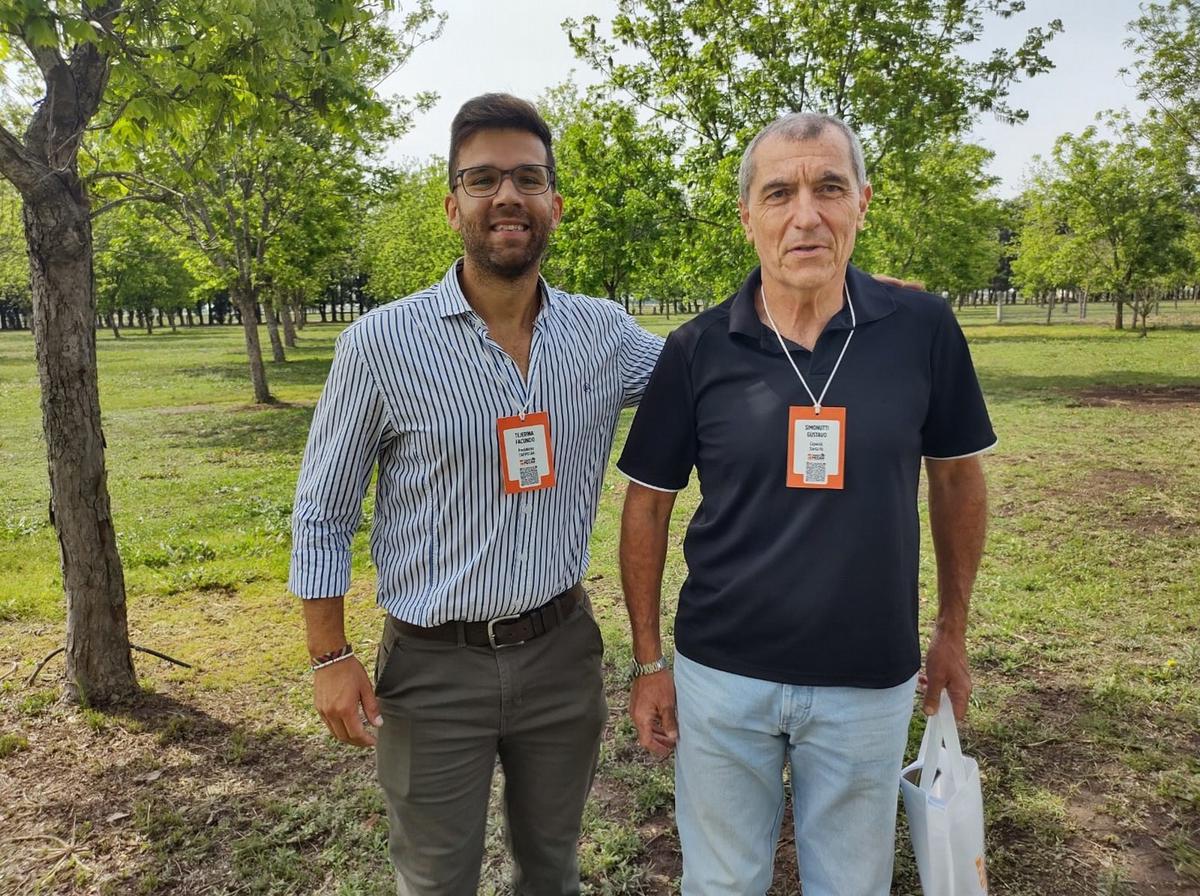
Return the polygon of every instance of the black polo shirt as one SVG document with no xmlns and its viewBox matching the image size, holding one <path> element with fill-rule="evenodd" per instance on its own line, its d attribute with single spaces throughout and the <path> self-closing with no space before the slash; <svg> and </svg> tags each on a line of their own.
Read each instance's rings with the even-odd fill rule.
<svg viewBox="0 0 1200 896">
<path fill-rule="evenodd" d="M 858 325 L 823 404 L 847 409 L 843 490 L 787 488 L 789 407 L 812 405 L 773 332 L 759 320 L 753 303 L 761 278 L 757 268 L 733 297 L 684 324 L 669 336 L 634 420 L 618 468 L 633 481 L 662 490 L 682 490 L 696 467 L 702 498 L 683 543 L 689 573 L 681 591 L 675 627 L 676 649 L 692 660 L 717 669 L 766 680 L 805 685 L 888 687 L 907 681 L 921 665 L 917 631 L 919 526 L 917 490 L 922 457 L 952 458 L 979 453 L 996 442 L 964 336 L 945 299 L 885 285 L 851 266 L 846 278 Z M 827 324 L 811 353 L 795 345 L 788 348 L 814 394 L 820 395 L 851 328 L 850 310 L 844 306 Z"/>
</svg>

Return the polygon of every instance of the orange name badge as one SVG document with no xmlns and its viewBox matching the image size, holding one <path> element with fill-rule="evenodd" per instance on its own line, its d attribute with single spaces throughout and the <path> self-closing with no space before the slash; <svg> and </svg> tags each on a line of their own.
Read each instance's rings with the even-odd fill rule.
<svg viewBox="0 0 1200 896">
<path fill-rule="evenodd" d="M 497 424 L 501 461 L 502 482 L 506 494 L 516 494 L 555 486 L 555 475 L 550 424 L 547 412 L 526 413 L 524 419 L 516 416 L 498 418 Z"/>
<path fill-rule="evenodd" d="M 791 406 L 789 419 L 787 487 L 794 488 L 843 489 L 846 409 L 841 407 L 822 407 L 819 415 L 810 407 Z"/>
</svg>

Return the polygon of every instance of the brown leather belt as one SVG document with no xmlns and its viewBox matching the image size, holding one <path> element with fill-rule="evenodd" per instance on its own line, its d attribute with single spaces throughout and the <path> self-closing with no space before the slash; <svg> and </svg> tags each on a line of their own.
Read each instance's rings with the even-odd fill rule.
<svg viewBox="0 0 1200 896">
<path fill-rule="evenodd" d="M 450 621 L 429 627 L 418 626 L 393 617 L 392 623 L 396 631 L 416 638 L 454 642 L 461 645 L 486 646 L 496 649 L 518 645 L 547 633 L 569 618 L 582 602 L 585 593 L 581 584 L 577 583 L 569 589 L 557 595 L 540 607 L 518 614 L 477 622 Z"/>
</svg>

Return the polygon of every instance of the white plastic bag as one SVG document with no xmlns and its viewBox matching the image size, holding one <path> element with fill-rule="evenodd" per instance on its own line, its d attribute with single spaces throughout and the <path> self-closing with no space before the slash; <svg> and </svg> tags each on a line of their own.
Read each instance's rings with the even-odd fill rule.
<svg viewBox="0 0 1200 896">
<path fill-rule="evenodd" d="M 981 783 L 977 761 L 962 754 L 949 695 L 943 691 L 938 712 L 929 717 L 917 760 L 902 770 L 900 784 L 923 893 L 927 896 L 984 896 L 987 892 Z"/>
</svg>

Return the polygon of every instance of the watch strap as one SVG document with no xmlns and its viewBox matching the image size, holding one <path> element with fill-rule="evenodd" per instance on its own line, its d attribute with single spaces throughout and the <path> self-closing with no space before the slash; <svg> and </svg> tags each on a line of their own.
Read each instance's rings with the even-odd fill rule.
<svg viewBox="0 0 1200 896">
<path fill-rule="evenodd" d="M 659 658 L 648 663 L 640 663 L 634 660 L 631 667 L 632 676 L 636 678 L 656 673 L 670 668 L 669 662 L 665 656 L 660 656 Z"/>
</svg>

